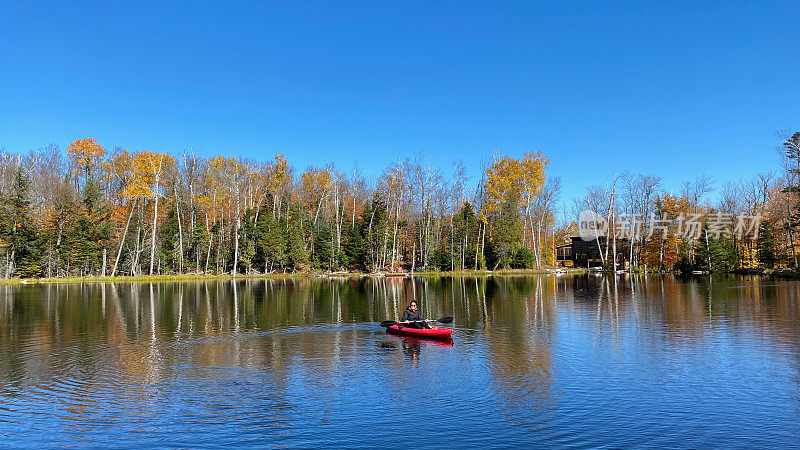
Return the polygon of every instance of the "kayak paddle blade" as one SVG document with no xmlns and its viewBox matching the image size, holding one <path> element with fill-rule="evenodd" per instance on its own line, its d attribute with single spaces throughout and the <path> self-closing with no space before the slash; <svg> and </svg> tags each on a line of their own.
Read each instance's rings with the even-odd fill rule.
<svg viewBox="0 0 800 450">
<path fill-rule="evenodd" d="M 397 324 L 397 322 L 395 321 L 388 320 L 386 321 L 382 321 L 380 324 L 381 327 L 388 327 Z"/>
<path fill-rule="evenodd" d="M 448 317 L 444 317 L 437 320 L 438 322 L 443 323 L 452 323 L 453 321 L 453 317 L 449 316 Z"/>
</svg>

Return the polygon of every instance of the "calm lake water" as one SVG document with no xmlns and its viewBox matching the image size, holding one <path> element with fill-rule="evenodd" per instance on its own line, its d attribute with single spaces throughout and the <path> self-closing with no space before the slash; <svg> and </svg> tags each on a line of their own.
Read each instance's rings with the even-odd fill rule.
<svg viewBox="0 0 800 450">
<path fill-rule="evenodd" d="M 800 283 L 754 278 L 709 277 L 685 280 L 653 277 L 546 276 L 424 279 L 255 280 L 144 284 L 25 285 L 0 287 L 0 446 L 205 446 L 376 447 L 400 448 L 406 444 L 453 447 L 542 445 L 547 446 L 798 447 L 800 436 Z M 386 335 L 376 322 L 397 317 L 409 300 L 417 298 L 426 317 L 454 316 L 453 346 Z"/>
</svg>

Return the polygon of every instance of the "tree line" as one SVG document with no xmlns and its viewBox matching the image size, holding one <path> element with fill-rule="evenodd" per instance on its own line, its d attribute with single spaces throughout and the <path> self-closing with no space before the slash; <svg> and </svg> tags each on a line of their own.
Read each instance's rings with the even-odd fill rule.
<svg viewBox="0 0 800 450">
<path fill-rule="evenodd" d="M 398 160 L 370 182 L 356 167 L 342 172 L 333 164 L 308 167 L 300 174 L 282 154 L 266 162 L 234 157 L 202 157 L 190 151 L 177 155 L 147 151 L 133 152 L 117 147 L 109 152 L 93 138 L 73 140 L 64 153 L 56 144 L 23 154 L 0 152 L 0 276 L 5 277 L 66 277 L 174 274 L 255 274 L 303 271 L 441 271 L 510 268 L 541 268 L 554 265 L 554 246 L 561 241 L 554 211 L 561 184 L 557 178 L 546 179 L 547 158 L 539 152 L 528 152 L 521 158 L 497 156 L 484 168 L 481 181 L 471 185 L 461 162 L 446 170 L 427 162 L 422 154 Z"/>
<path fill-rule="evenodd" d="M 527 152 L 520 158 L 495 154 L 481 171 L 481 179 L 471 183 L 460 161 L 445 169 L 428 161 L 422 154 L 400 159 L 370 181 L 355 167 L 342 171 L 333 164 L 306 167 L 301 173 L 281 153 L 266 161 L 221 156 L 203 157 L 189 151 L 176 155 L 146 151 L 131 152 L 119 147 L 107 151 L 94 138 L 76 139 L 63 152 L 56 144 L 23 154 L 0 152 L 0 277 L 65 277 L 176 274 L 260 274 L 304 271 L 371 272 L 490 270 L 510 268 L 549 268 L 557 265 L 555 247 L 576 236 L 579 211 L 590 210 L 608 219 L 609 231 L 620 227 L 621 217 L 639 217 L 643 229 L 677 217 L 700 217 L 700 232 L 691 238 L 675 232 L 631 235 L 626 256 L 631 269 L 690 272 L 785 267 L 797 267 L 800 227 L 800 136 L 799 132 L 780 138 L 780 163 L 775 170 L 718 186 L 705 175 L 684 183 L 676 193 L 665 189 L 659 176 L 624 172 L 613 177 L 606 186 L 589 186 L 584 197 L 573 199 L 571 211 L 558 211 L 561 185 L 559 178 L 545 176 L 549 160 L 540 152 Z M 740 239 L 734 222 L 727 222 L 721 230 L 709 220 L 719 214 L 761 216 L 756 239 Z M 614 241 L 610 235 L 600 245 L 604 266 L 611 267 Z"/>
<path fill-rule="evenodd" d="M 630 239 L 626 257 L 632 268 L 648 268 L 663 271 L 693 272 L 698 271 L 716 272 L 797 267 L 800 227 L 800 132 L 783 134 L 778 145 L 779 163 L 775 170 L 759 173 L 743 180 L 730 180 L 718 187 L 710 177 L 703 176 L 684 182 L 678 192 L 670 192 L 663 187 L 661 178 L 653 175 L 623 173 L 614 176 L 607 185 L 587 187 L 585 197 L 574 199 L 572 215 L 577 219 L 580 210 L 588 210 L 606 218 L 609 225 L 601 247 L 602 263 L 610 268 L 614 260 L 608 257 L 610 247 L 615 241 L 610 230 L 624 228 L 661 229 L 657 223 L 667 222 L 669 230 L 664 227 L 664 233 L 628 233 Z M 698 229 L 692 235 L 681 234 L 678 219 L 695 218 Z M 636 217 L 641 221 L 637 224 L 621 223 L 623 218 Z M 753 228 L 744 237 L 740 231 L 752 224 Z M 741 217 L 760 219 L 749 223 L 742 222 Z M 571 233 L 577 232 L 573 221 Z"/>
</svg>

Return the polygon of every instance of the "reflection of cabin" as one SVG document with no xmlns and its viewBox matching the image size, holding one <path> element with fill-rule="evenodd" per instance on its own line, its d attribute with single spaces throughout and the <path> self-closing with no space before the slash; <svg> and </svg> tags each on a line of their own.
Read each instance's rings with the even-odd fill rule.
<svg viewBox="0 0 800 450">
<path fill-rule="evenodd" d="M 601 250 L 603 255 L 608 255 L 610 260 L 613 247 L 613 240 L 608 242 L 608 250 L 606 253 L 606 237 L 602 236 L 597 239 L 585 240 L 578 236 L 573 236 L 570 243 L 563 244 L 556 247 L 556 261 L 558 265 L 563 266 L 579 268 L 597 267 L 602 265 Z M 623 269 L 627 268 L 629 257 L 630 248 L 628 239 L 624 238 L 616 238 L 616 244 L 617 256 L 616 260 L 617 264 L 617 269 Z"/>
</svg>

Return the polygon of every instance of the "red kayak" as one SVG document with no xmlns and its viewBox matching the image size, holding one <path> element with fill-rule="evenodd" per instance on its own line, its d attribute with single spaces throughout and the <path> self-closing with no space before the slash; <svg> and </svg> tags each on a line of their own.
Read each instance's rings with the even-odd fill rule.
<svg viewBox="0 0 800 450">
<path fill-rule="evenodd" d="M 451 328 L 443 327 L 431 327 L 430 329 L 424 328 L 420 329 L 404 326 L 401 328 L 397 325 L 392 325 L 387 328 L 387 333 L 403 336 L 418 338 L 445 340 L 451 340 L 452 330 Z"/>
</svg>

